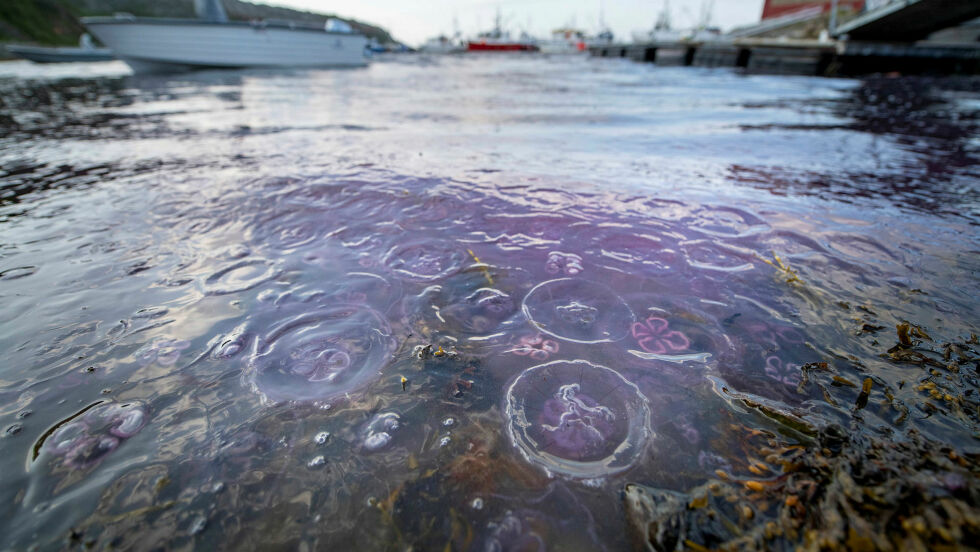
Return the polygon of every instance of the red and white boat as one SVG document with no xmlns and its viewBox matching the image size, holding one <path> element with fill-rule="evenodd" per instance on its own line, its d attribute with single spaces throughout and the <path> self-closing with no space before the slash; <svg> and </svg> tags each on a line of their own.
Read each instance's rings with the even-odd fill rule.
<svg viewBox="0 0 980 552">
<path fill-rule="evenodd" d="M 491 31 L 479 34 L 476 39 L 467 41 L 467 51 L 474 52 L 528 52 L 537 51 L 538 47 L 534 38 L 524 33 L 517 39 L 512 39 L 510 33 L 501 29 L 501 20 L 498 12 L 495 28 Z"/>
</svg>

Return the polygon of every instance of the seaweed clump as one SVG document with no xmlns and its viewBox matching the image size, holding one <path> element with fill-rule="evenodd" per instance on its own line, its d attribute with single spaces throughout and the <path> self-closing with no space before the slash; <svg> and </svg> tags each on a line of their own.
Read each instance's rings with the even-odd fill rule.
<svg viewBox="0 0 980 552">
<path fill-rule="evenodd" d="M 975 458 L 964 457 L 913 432 L 904 441 L 861 436 L 850 437 L 834 426 L 821 431 L 816 446 L 803 450 L 783 466 L 783 474 L 771 481 L 712 480 L 684 494 L 631 484 L 624 491 L 625 509 L 636 549 L 658 551 L 690 549 L 820 550 L 831 549 L 872 550 L 951 550 L 971 547 L 980 541 L 980 466 Z"/>
</svg>

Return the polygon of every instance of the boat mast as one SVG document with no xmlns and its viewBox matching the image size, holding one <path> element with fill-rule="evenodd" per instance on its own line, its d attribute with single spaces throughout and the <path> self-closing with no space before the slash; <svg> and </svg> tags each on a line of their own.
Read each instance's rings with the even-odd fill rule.
<svg viewBox="0 0 980 552">
<path fill-rule="evenodd" d="M 669 0 L 664 0 L 664 5 L 662 10 L 658 16 L 654 29 L 657 30 L 665 30 L 663 31 L 671 30 L 671 24 Z"/>
<path fill-rule="evenodd" d="M 713 14 L 714 0 L 703 0 L 701 7 L 701 15 L 699 25 L 699 29 L 703 30 L 709 28 Z"/>
</svg>

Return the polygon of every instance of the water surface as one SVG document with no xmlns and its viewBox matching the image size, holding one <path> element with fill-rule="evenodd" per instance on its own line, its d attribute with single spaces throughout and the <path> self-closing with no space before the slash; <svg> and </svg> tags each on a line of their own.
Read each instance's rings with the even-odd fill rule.
<svg viewBox="0 0 980 552">
<path fill-rule="evenodd" d="M 928 447 L 964 461 L 940 471 L 914 468 L 922 492 L 974 501 L 978 443 L 977 364 L 978 176 L 980 80 L 870 78 L 865 81 L 743 75 L 725 70 L 662 68 L 617 60 L 527 56 L 405 57 L 353 71 L 234 71 L 134 77 L 120 63 L 43 68 L 13 62 L 0 65 L 0 448 L 0 548 L 87 546 L 138 549 L 153 541 L 165 547 L 423 549 L 618 549 L 633 544 L 643 496 L 686 497 L 707 484 L 760 492 L 739 497 L 743 525 L 755 531 L 801 494 L 784 454 L 866 456 L 866 442 Z M 803 536 L 763 536 L 775 548 L 790 546 Z M 865 510 L 869 524 L 887 519 Z"/>
</svg>

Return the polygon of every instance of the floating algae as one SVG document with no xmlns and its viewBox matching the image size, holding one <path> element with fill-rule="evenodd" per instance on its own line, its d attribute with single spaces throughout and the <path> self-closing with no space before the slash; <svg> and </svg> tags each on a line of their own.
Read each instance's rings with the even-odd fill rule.
<svg viewBox="0 0 980 552">
<path fill-rule="evenodd" d="M 716 480 L 682 493 L 630 484 L 624 488 L 624 505 L 636 549 L 663 551 L 682 548 L 727 550 L 820 549 L 938 549 L 976 542 L 980 539 L 980 480 L 975 476 L 980 465 L 926 439 L 916 438 L 901 443 L 874 437 L 847 438 L 841 431 L 822 432 L 816 445 L 797 457 L 778 479 L 769 482 Z"/>
</svg>

